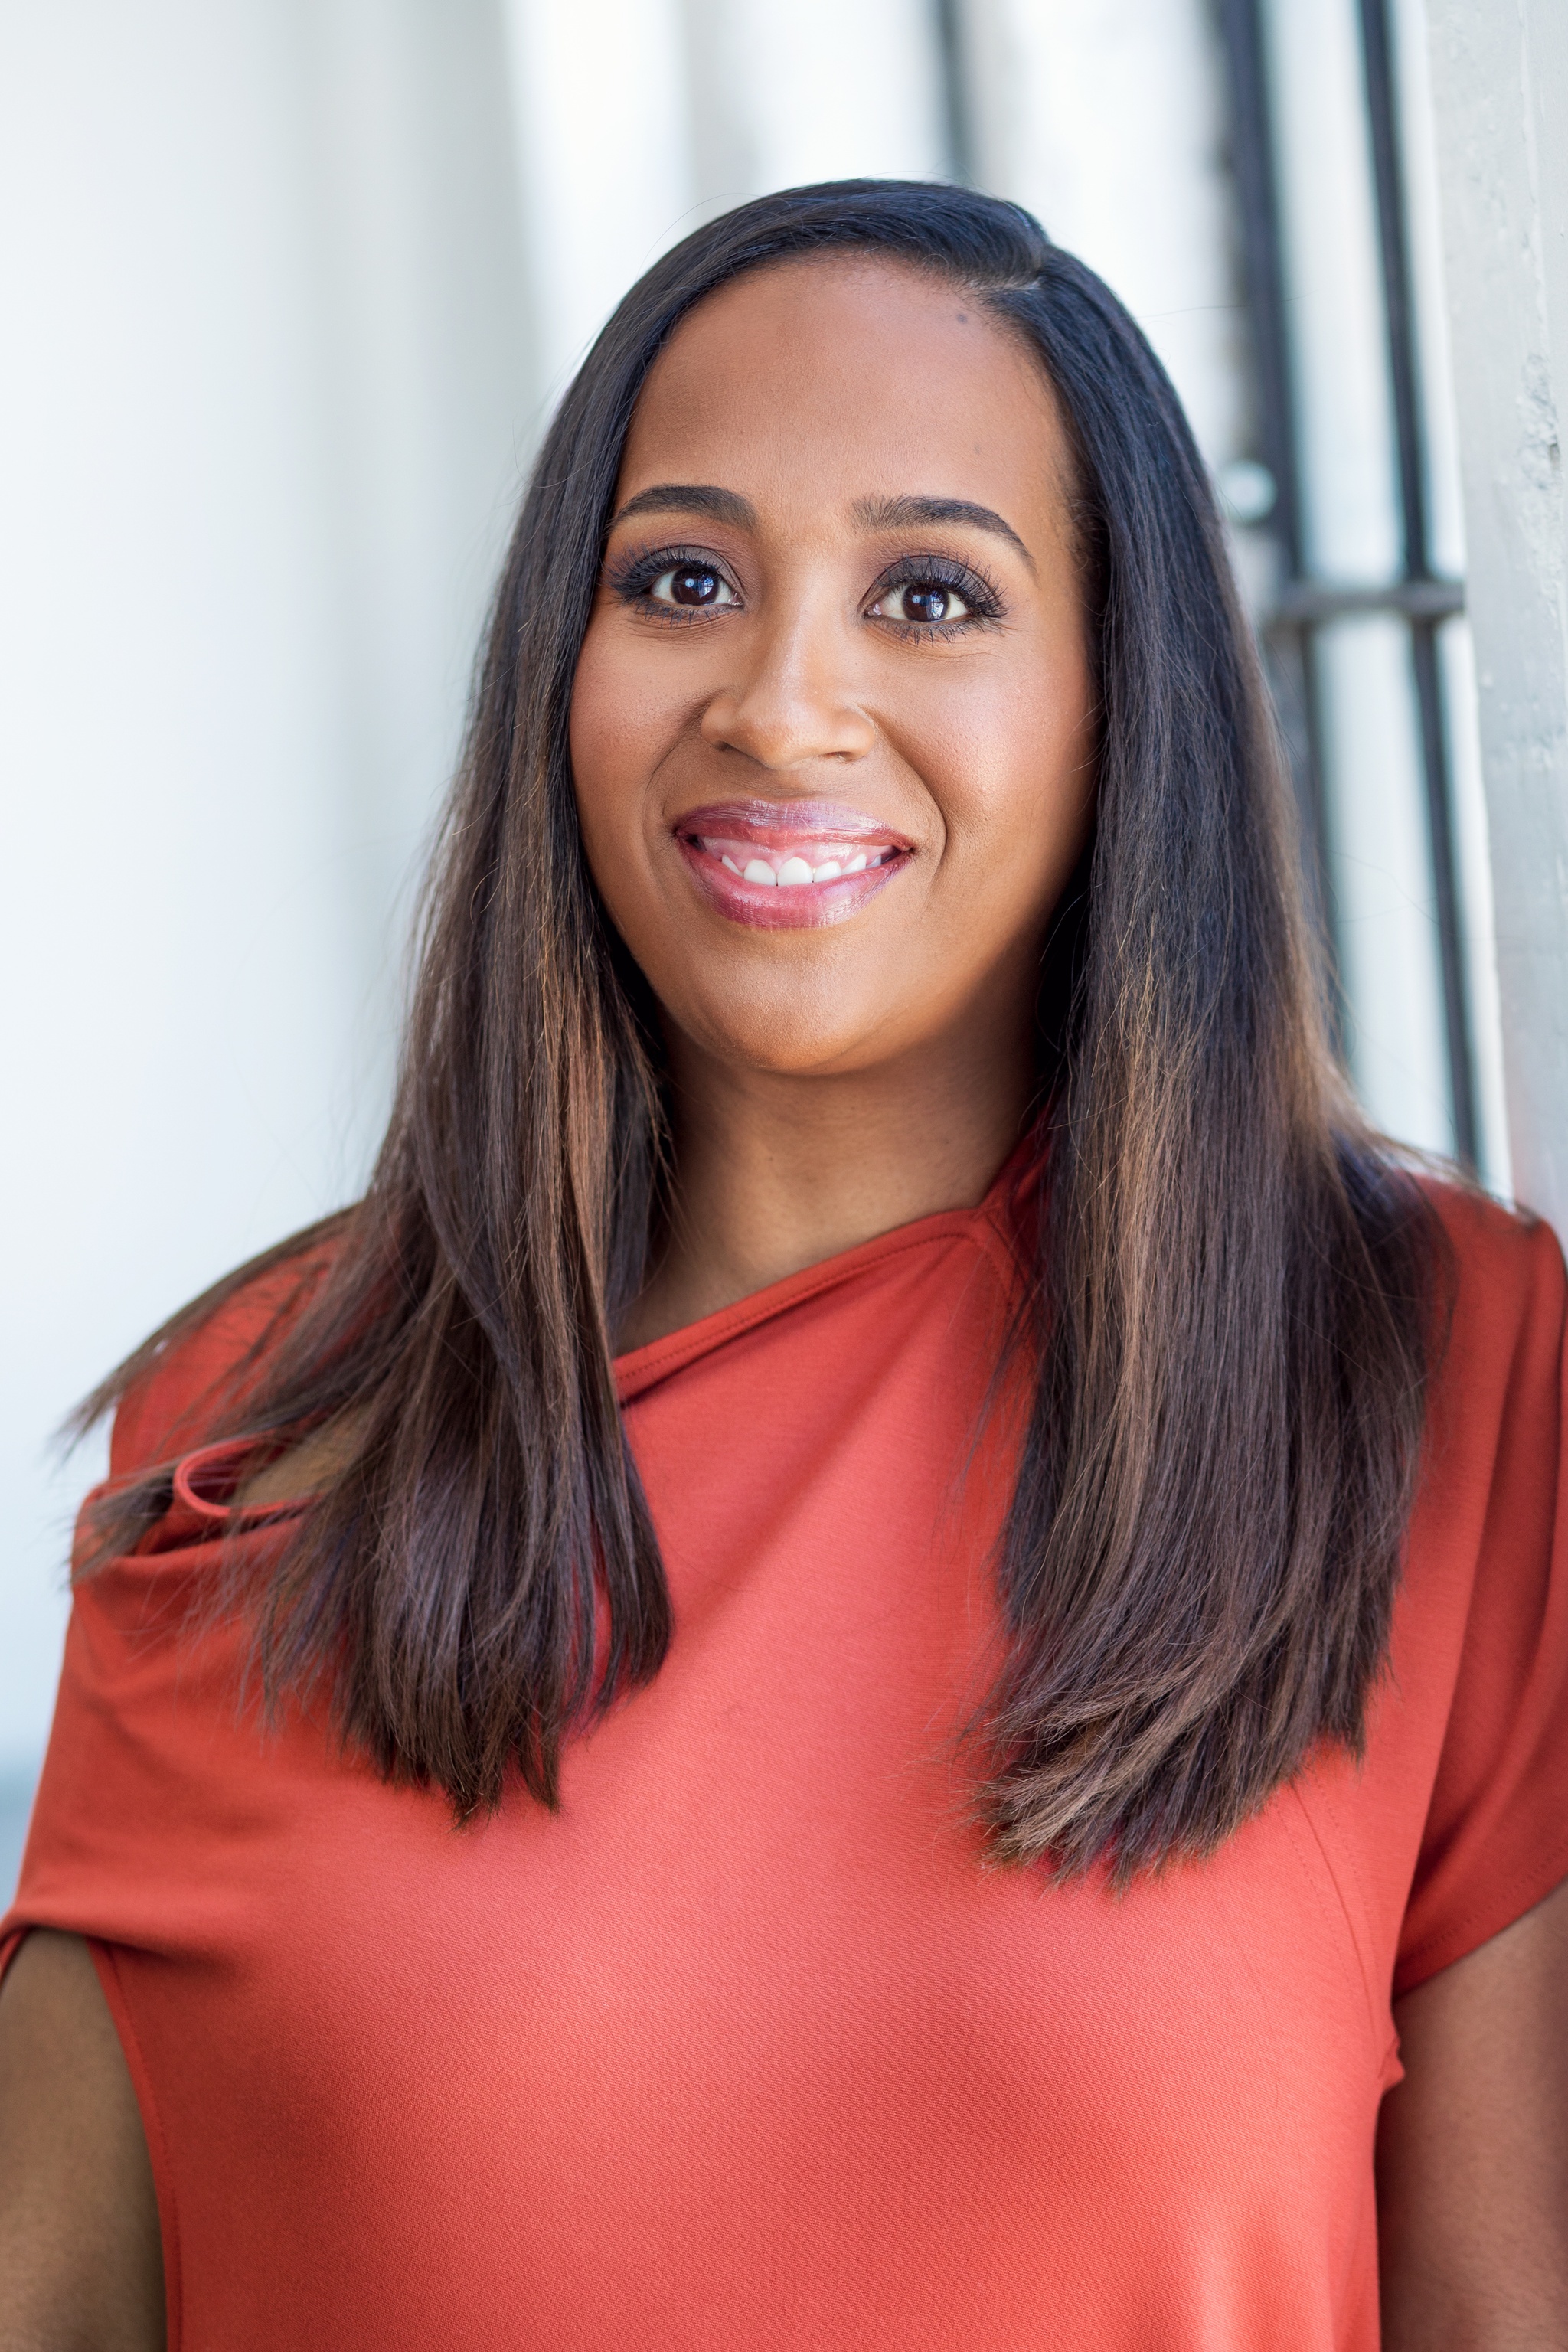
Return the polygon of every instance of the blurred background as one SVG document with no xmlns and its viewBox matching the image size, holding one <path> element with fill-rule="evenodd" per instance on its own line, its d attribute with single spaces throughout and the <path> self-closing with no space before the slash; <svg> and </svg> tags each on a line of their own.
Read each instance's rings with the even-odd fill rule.
<svg viewBox="0 0 1568 2352">
<path fill-rule="evenodd" d="M 69 1516 L 101 1453 L 52 1462 L 47 1435 L 75 1399 L 168 1311 L 237 1260 L 354 1194 L 384 1117 L 411 877 L 456 751 L 473 646 L 521 478 L 553 403 L 612 304 L 663 247 L 714 212 L 766 188 L 854 173 L 958 177 L 1024 202 L 1129 302 L 1174 377 L 1218 485 L 1293 755 L 1306 865 L 1336 954 L 1350 1065 L 1377 1121 L 1510 1189 L 1505 1076 L 1428 46 L 1422 0 L 0 0 L 0 709 L 5 775 L 5 1317 L 0 1643 L 0 1876 L 9 1884 L 52 1700 Z"/>
</svg>

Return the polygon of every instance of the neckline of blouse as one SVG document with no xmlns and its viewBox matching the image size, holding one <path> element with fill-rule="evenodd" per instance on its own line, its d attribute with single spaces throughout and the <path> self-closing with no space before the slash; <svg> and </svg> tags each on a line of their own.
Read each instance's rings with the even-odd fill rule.
<svg viewBox="0 0 1568 2352">
<path fill-rule="evenodd" d="M 852 1281 L 892 1258 L 953 1239 L 968 1239 L 991 1257 L 1006 1288 L 1017 1284 L 1025 1265 L 1024 1218 L 1037 1164 L 1032 1141 L 1027 1138 L 1009 1157 L 981 1202 L 974 1208 L 937 1211 L 878 1235 L 784 1277 L 658 1339 L 616 1356 L 613 1367 L 620 1403 L 628 1404 L 674 1374 L 740 1336 L 813 1298 Z M 190 1527 L 240 1523 L 251 1529 L 297 1515 L 313 1499 L 309 1496 L 240 1506 L 231 1500 L 254 1456 L 257 1442 L 241 1436 L 223 1439 L 195 1449 L 178 1462 L 173 1475 L 172 1515 Z"/>
</svg>

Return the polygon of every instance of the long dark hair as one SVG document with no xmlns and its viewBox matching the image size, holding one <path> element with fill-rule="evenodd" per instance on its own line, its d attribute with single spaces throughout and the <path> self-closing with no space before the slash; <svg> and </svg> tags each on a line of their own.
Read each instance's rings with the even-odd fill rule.
<svg viewBox="0 0 1568 2352">
<path fill-rule="evenodd" d="M 1102 717 L 1096 837 L 1044 974 L 1040 1249 L 1024 1320 L 1037 1386 L 997 1571 L 1008 1648 L 984 1731 L 980 1801 L 998 1857 L 1129 1872 L 1215 1847 L 1326 1738 L 1356 1747 L 1381 1662 L 1420 1446 L 1439 1257 L 1433 1213 L 1355 1113 L 1335 1068 L 1300 899 L 1279 757 L 1206 477 L 1168 378 L 1121 303 L 1020 208 L 950 186 L 850 181 L 767 195 L 705 226 L 664 257 L 623 299 L 562 403 L 533 471 L 492 612 L 467 741 L 428 890 L 418 979 L 389 1131 L 363 1202 L 231 1276 L 156 1334 L 82 1409 L 100 1412 L 260 1266 L 311 1268 L 314 1284 L 237 1391 L 210 1399 L 203 1435 L 237 1428 L 279 1443 L 341 1421 L 341 1462 L 258 1598 L 259 1656 L 273 1693 L 326 1676 L 342 1729 L 387 1774 L 442 1787 L 463 1816 L 497 1801 L 510 1769 L 551 1803 L 568 1732 L 658 1671 L 672 1631 L 659 1550 L 616 1401 L 609 1336 L 641 1285 L 664 1165 L 659 1050 L 644 988 L 610 927 L 583 856 L 568 757 L 568 710 L 630 416 L 652 362 L 691 307 L 747 269 L 852 250 L 930 271 L 967 289 L 1038 355 L 1073 440 L 1085 589 Z M 100 1553 L 134 1540 L 167 1497 L 167 1465 L 108 1496 Z M 609 1633 L 595 1671 L 595 1601 Z"/>
</svg>

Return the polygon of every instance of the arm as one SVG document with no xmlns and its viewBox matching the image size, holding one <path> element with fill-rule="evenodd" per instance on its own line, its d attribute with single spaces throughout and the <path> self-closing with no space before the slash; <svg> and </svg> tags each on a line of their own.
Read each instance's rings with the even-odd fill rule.
<svg viewBox="0 0 1568 2352">
<path fill-rule="evenodd" d="M 21 1947 L 0 1990 L 0 2352 L 163 2352 L 165 2337 L 162 2253 L 151 2164 L 129 2072 L 87 1945 L 77 1937 L 35 1930 Z"/>
<path fill-rule="evenodd" d="M 1568 1888 L 1566 1884 L 1513 1925 L 1405 1997 L 1394 2010 L 1407 2074 L 1384 2102 L 1377 2156 L 1383 2324 L 1385 2352 L 1561 2352 L 1568 2344 Z"/>
</svg>

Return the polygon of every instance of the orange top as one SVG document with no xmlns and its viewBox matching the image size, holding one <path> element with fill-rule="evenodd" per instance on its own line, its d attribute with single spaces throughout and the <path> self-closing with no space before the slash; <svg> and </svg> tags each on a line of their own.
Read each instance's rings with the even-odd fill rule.
<svg viewBox="0 0 1568 2352">
<path fill-rule="evenodd" d="M 174 2348 L 593 2347 L 593 2352 L 942 2352 L 1372 2350 L 1377 2340 L 1373 2140 L 1379 2097 L 1398 2074 L 1390 1998 L 1477 1947 L 1568 1875 L 1568 1586 L 1558 1514 L 1564 1275 L 1551 1233 L 1445 1192 L 1462 1282 L 1394 1640 L 1363 1769 L 1329 1755 L 1204 1866 L 1178 1868 L 1122 1895 L 981 1867 L 947 1737 L 979 1689 L 993 1622 L 985 1559 L 1008 1486 L 995 1432 L 960 1486 L 1014 1273 L 999 1207 L 925 1218 L 622 1360 L 626 1417 L 669 1567 L 678 1631 L 663 1673 L 569 1751 L 558 1817 L 518 1795 L 481 1825 L 457 1831 L 441 1798 L 385 1786 L 298 1712 L 270 1738 L 236 1708 L 237 1633 L 181 1624 L 212 1570 L 235 1464 L 221 1449 L 189 1458 L 162 1527 L 77 1592 L 56 1723 L 9 1937 L 31 1922 L 89 1936 L 140 2096 L 159 2189 Z M 162 1456 L 179 1415 L 257 1323 L 242 1299 L 121 1412 L 113 1466 Z M 276 1543 L 276 1511 L 239 1540 Z"/>
</svg>

